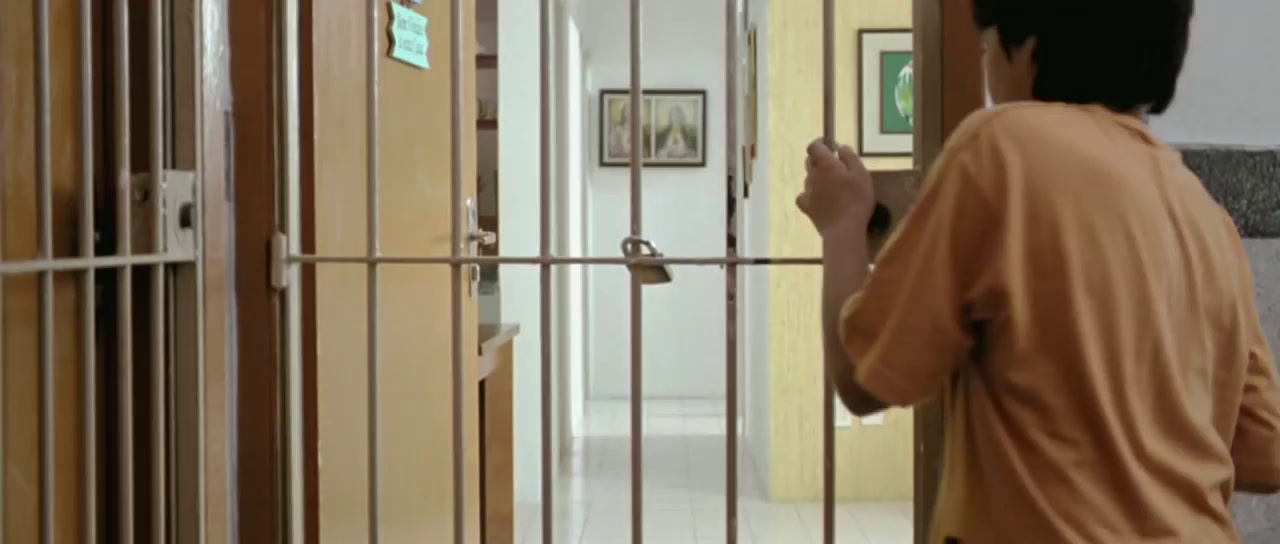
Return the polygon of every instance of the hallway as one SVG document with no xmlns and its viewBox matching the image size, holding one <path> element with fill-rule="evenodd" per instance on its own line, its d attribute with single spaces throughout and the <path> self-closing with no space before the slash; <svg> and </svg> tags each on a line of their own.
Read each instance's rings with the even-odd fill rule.
<svg viewBox="0 0 1280 544">
<path fill-rule="evenodd" d="M 646 434 L 643 446 L 645 461 L 645 542 L 683 544 L 725 541 L 724 469 L 725 455 L 723 400 L 646 400 Z M 564 542 L 587 544 L 630 543 L 629 415 L 626 400 L 589 401 L 585 424 L 586 436 L 576 438 L 556 490 L 565 509 L 558 519 Z M 761 544 L 816 542 L 821 540 L 821 503 L 772 502 L 766 499 L 751 454 L 739 449 L 739 542 Z M 836 542 L 851 544 L 909 544 L 912 536 L 912 508 L 909 502 L 893 503 L 839 503 L 836 508 Z M 520 543 L 537 543 L 540 536 L 540 505 L 525 503 L 517 504 L 517 533 Z"/>
</svg>

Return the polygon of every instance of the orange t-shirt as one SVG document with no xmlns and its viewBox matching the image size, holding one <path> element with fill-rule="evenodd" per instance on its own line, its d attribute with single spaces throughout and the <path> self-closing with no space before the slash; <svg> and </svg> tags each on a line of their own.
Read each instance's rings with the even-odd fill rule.
<svg viewBox="0 0 1280 544">
<path fill-rule="evenodd" d="M 952 538 L 962 543 L 1227 543 L 1240 541 L 1228 508 L 1235 482 L 1280 483 L 1280 386 L 1255 307 L 1253 280 L 1240 238 L 1231 221 L 1172 150 L 1153 136 L 1139 119 L 1095 107 L 1025 102 L 973 114 L 948 142 L 917 203 L 883 251 L 863 290 L 844 309 L 840 333 L 862 387 L 890 405 L 912 405 L 943 391 L 947 425 L 944 469 L 930 543 Z"/>
</svg>

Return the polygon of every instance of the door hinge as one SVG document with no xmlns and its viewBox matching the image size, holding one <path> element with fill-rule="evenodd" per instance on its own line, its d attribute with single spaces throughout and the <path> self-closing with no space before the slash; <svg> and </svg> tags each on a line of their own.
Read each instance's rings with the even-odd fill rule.
<svg viewBox="0 0 1280 544">
<path fill-rule="evenodd" d="M 278 291 L 282 291 L 288 287 L 288 239 L 285 234 L 277 232 L 272 237 L 270 251 L 270 279 L 272 288 Z"/>
</svg>

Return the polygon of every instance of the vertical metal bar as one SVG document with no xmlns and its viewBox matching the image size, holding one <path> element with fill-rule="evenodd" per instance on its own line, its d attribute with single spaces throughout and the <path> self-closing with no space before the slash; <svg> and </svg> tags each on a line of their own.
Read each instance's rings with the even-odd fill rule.
<svg viewBox="0 0 1280 544">
<path fill-rule="evenodd" d="M 4 286 L 6 278 L 0 277 L 0 534 L 2 534 L 7 526 L 5 497 L 7 464 L 6 455 L 6 397 L 5 393 L 6 383 L 5 375 L 7 366 L 5 362 L 5 348 L 6 344 L 4 338 L 5 323 L 4 310 L 6 306 L 4 299 Z M 4 226 L 6 205 L 4 195 L 4 191 L 0 190 L 0 263 L 4 263 L 4 250 L 5 230 Z M 5 157 L 0 157 L 1 161 Z"/>
<path fill-rule="evenodd" d="M 304 438 L 303 393 L 301 314 L 302 308 L 299 268 L 292 264 L 284 264 L 285 287 L 282 294 L 284 318 L 278 321 L 279 333 L 285 347 L 284 369 L 285 401 L 282 406 L 286 423 L 285 442 L 286 461 L 285 479 L 285 542 L 292 544 L 305 542 L 307 537 L 306 484 L 307 451 Z M 283 0 L 277 4 L 280 15 L 277 19 L 275 49 L 281 64 L 276 76 L 280 99 L 279 122 L 283 128 L 278 137 L 282 178 L 279 188 L 277 231 L 285 235 L 283 251 L 297 253 L 301 236 L 299 203 L 300 175 L 299 145 L 301 140 L 298 67 L 300 59 L 298 29 L 300 8 L 297 0 Z"/>
<path fill-rule="evenodd" d="M 4 533 L 7 526 L 7 508 L 5 498 L 7 486 L 7 443 L 6 436 L 7 432 L 6 387 L 6 381 L 5 377 L 7 365 L 5 359 L 6 352 L 5 331 L 5 311 L 4 289 L 7 278 L 0 277 L 0 538 Z M 0 264 L 5 261 L 4 247 L 5 233 L 6 191 L 0 190 Z M 0 20 L 0 29 L 8 21 Z M 8 159 L 0 153 L 0 161 Z M 3 49 L 0 49 L 0 58 L 3 54 Z"/>
<path fill-rule="evenodd" d="M 552 371 L 551 266 L 545 262 L 539 266 L 540 390 L 540 460 L 542 515 L 542 542 L 554 542 L 554 522 L 555 516 L 552 435 L 553 410 L 552 405 Z M 542 257 L 550 256 L 551 245 L 551 122 L 551 0 L 539 0 L 540 107 L 539 119 L 540 167 L 539 190 L 539 252 Z"/>
<path fill-rule="evenodd" d="M 738 470 L 737 461 L 738 439 L 738 366 L 737 331 L 737 266 L 730 264 L 725 267 L 726 315 L 726 495 L 726 540 L 728 544 L 735 544 L 738 540 Z M 737 118 L 738 106 L 738 79 L 739 0 L 725 0 L 725 32 L 726 54 L 725 89 L 726 131 L 726 179 L 729 184 L 730 205 L 737 202 L 737 189 L 739 182 L 735 165 L 739 154 Z M 733 231 L 736 205 L 726 209 L 726 258 L 737 257 L 736 238 Z"/>
<path fill-rule="evenodd" d="M 5 489 L 7 489 L 5 472 L 7 472 L 6 445 L 6 397 L 5 393 L 6 383 L 5 375 L 7 366 L 5 362 L 5 344 L 4 336 L 5 324 L 4 311 L 6 307 L 4 299 L 4 285 L 6 278 L 0 277 L 0 534 L 2 534 L 7 526 L 6 516 Z M 0 264 L 4 261 L 3 241 L 4 237 L 4 218 L 5 204 L 4 191 L 0 191 Z"/>
<path fill-rule="evenodd" d="M 6 307 L 4 299 L 4 286 L 6 278 L 0 277 L 0 534 L 2 534 L 7 526 L 5 497 L 7 464 L 6 453 L 6 399 L 5 391 L 6 385 L 5 375 L 7 366 L 5 362 L 5 348 L 6 344 L 4 338 L 5 322 L 4 311 Z M 4 226 L 6 205 L 3 190 L 0 190 L 0 263 L 4 263 L 4 250 L 5 230 Z M 0 54 L 4 53 L 0 49 Z M 0 157 L 1 161 L 5 157 Z"/>
<path fill-rule="evenodd" d="M 630 345 L 631 349 L 630 370 L 631 503 L 632 516 L 631 523 L 633 544 L 641 544 L 643 540 L 643 420 L 642 400 L 643 328 L 642 285 L 639 277 L 634 272 L 631 276 L 630 303 Z M 642 220 L 641 182 L 643 166 L 643 124 L 642 116 L 644 99 L 641 77 L 642 51 L 642 4 L 640 0 L 630 0 L 629 18 L 630 52 L 630 127 L 631 132 L 630 167 L 630 236 L 637 237 L 641 236 Z"/>
<path fill-rule="evenodd" d="M 40 455 L 39 468 L 40 496 L 40 537 L 42 542 L 51 543 L 55 541 L 55 492 L 54 393 L 53 320 L 53 272 L 46 270 L 40 274 L 39 325 L 39 357 L 40 361 L 39 426 Z M 50 79 L 49 22 L 49 0 L 40 0 L 35 4 L 36 98 L 36 158 L 39 229 L 39 250 L 42 258 L 54 258 L 52 228 L 52 185 Z"/>
<path fill-rule="evenodd" d="M 456 263 L 451 265 L 451 314 L 452 328 L 451 349 L 453 465 L 453 532 L 455 544 L 465 544 L 466 540 L 465 447 L 464 412 L 465 385 L 463 271 L 472 267 Z M 451 112 L 451 256 L 461 256 L 464 248 L 463 224 L 466 219 L 464 207 L 463 164 L 463 141 L 464 71 L 469 65 L 466 53 L 466 41 L 464 33 L 464 3 L 460 0 L 451 0 L 451 15 L 452 57 L 451 70 L 452 97 Z"/>
<path fill-rule="evenodd" d="M 119 542 L 134 542 L 134 482 L 133 413 L 132 278 L 133 266 L 124 266 L 117 271 L 117 359 L 118 475 L 119 496 L 117 497 Z M 131 168 L 129 53 L 129 0 L 116 0 L 113 6 L 113 70 L 114 134 L 116 179 L 117 255 L 124 256 L 132 255 L 131 214 L 132 193 L 131 186 Z"/>
<path fill-rule="evenodd" d="M 190 124 L 179 121 L 174 137 L 187 142 L 190 157 L 177 159 L 176 164 L 183 168 L 192 167 L 196 173 L 194 204 L 194 254 L 200 257 L 190 269 L 190 274 L 181 274 L 176 282 L 177 299 L 192 302 L 184 306 L 174 330 L 181 332 L 175 343 L 186 353 L 178 359 L 182 362 L 175 375 L 175 382 L 185 384 L 183 398 L 185 409 L 180 414 L 189 412 L 193 415 L 195 429 L 190 429 L 187 418 L 180 419 L 180 444 L 187 445 L 182 451 L 194 451 L 189 462 L 193 464 L 179 480 L 185 495 L 194 495 L 190 508 L 195 509 L 188 526 L 192 531 L 183 530 L 175 536 L 175 541 L 205 544 L 209 535 L 207 514 L 213 509 L 207 500 L 207 453 L 205 439 L 208 427 L 206 415 L 205 302 L 204 221 L 205 200 L 203 151 L 205 138 L 203 119 L 214 116 L 207 108 L 204 80 L 207 56 L 202 46 L 207 20 L 215 19 L 205 12 L 203 3 L 192 0 L 185 0 L 176 3 L 175 25 L 180 29 L 175 48 L 176 68 L 190 64 L 190 69 L 177 68 L 175 75 L 175 101 L 178 111 L 191 111 Z M 184 535 L 193 533 L 196 538 L 188 539 Z"/>
<path fill-rule="evenodd" d="M 168 506 L 166 417 L 167 413 L 165 333 L 165 266 L 158 264 L 151 267 L 150 296 L 150 382 L 151 503 L 152 541 L 158 544 L 167 543 L 167 512 Z M 152 217 L 152 253 L 165 253 L 165 246 L 163 207 L 164 203 L 164 163 L 167 134 L 165 129 L 164 12 L 164 0 L 151 0 L 148 20 L 149 56 L 149 145 L 150 200 Z"/>
<path fill-rule="evenodd" d="M 80 297 L 82 382 L 82 447 L 81 472 L 83 495 L 84 523 L 82 529 L 82 540 L 87 544 L 98 543 L 97 472 L 98 455 L 97 432 L 97 370 L 96 365 L 95 270 L 89 267 L 81 275 Z M 79 250 L 82 257 L 91 258 L 95 256 L 94 176 L 93 91 L 93 0 L 80 0 L 79 34 L 80 56 L 79 119 L 81 166 Z"/>
<path fill-rule="evenodd" d="M 385 2 L 378 0 L 367 0 L 366 114 L 367 204 L 366 214 L 367 255 L 374 258 L 380 254 L 379 220 L 380 167 L 379 156 L 379 66 L 380 61 L 378 11 Z M 380 487 L 379 450 L 378 383 L 379 378 L 378 265 L 371 261 L 367 266 L 367 419 L 369 544 L 377 544 L 379 540 L 379 491 Z"/>
<path fill-rule="evenodd" d="M 831 368 L 824 364 L 822 404 L 823 423 L 822 440 L 823 494 L 823 544 L 833 544 L 835 535 L 835 517 L 834 513 L 835 493 L 834 479 L 835 475 L 834 452 L 835 443 L 834 430 L 834 397 L 833 378 Z M 834 71 L 835 53 L 834 48 L 836 15 L 835 10 L 835 0 L 823 0 L 823 135 L 825 143 L 834 150 L 836 145 L 835 138 L 835 86 Z"/>
</svg>

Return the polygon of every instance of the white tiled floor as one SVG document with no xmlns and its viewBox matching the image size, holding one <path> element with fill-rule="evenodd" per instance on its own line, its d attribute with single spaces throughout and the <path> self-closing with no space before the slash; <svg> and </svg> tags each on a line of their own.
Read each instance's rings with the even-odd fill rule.
<svg viewBox="0 0 1280 544">
<path fill-rule="evenodd" d="M 646 543 L 697 544 L 726 542 L 724 419 L 722 402 L 698 400 L 663 400 L 645 402 L 644 477 L 644 538 Z M 557 488 L 556 543 L 609 544 L 630 542 L 630 480 L 629 415 L 627 402 L 588 402 L 585 436 L 577 439 Z M 774 503 L 764 499 L 751 455 L 742 447 L 739 452 L 739 542 L 746 544 L 799 544 L 821 542 L 822 519 L 820 503 Z M 912 534 L 911 503 L 843 503 L 836 506 L 836 541 L 843 544 L 910 544 Z M 523 544 L 538 544 L 541 540 L 540 505 L 521 504 L 517 506 L 517 534 Z"/>
</svg>

